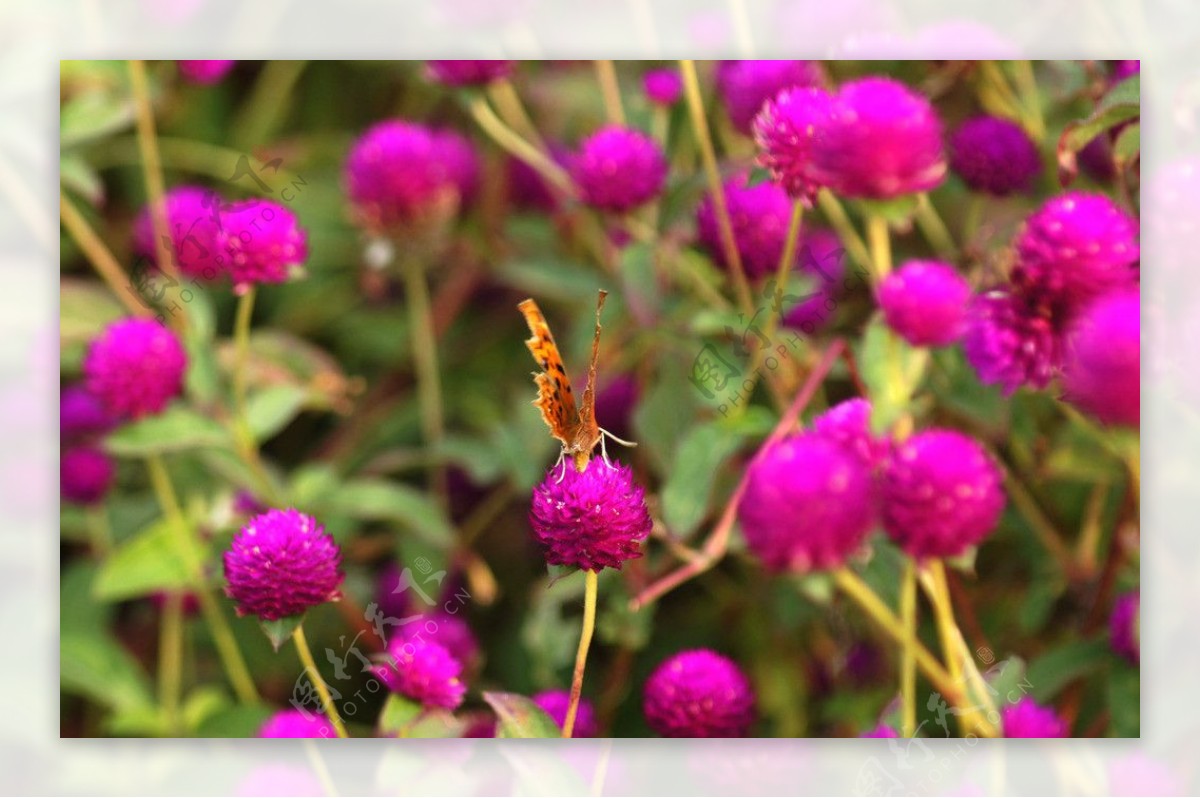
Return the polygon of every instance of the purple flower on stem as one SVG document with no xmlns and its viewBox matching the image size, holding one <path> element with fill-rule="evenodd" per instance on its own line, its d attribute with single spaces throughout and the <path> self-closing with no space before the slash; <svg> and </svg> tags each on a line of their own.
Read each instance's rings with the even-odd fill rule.
<svg viewBox="0 0 1200 798">
<path fill-rule="evenodd" d="M 790 197 L 801 200 L 810 207 L 823 182 L 813 177 L 812 157 L 815 137 L 826 121 L 832 106 L 832 97 L 824 90 L 813 88 L 789 89 L 768 102 L 754 120 L 753 133 L 760 152 L 757 162 L 771 171 L 774 180 L 783 187 Z"/>
<path fill-rule="evenodd" d="M 792 210 L 792 204 L 784 190 L 772 183 L 766 182 L 753 186 L 747 186 L 748 176 L 741 172 L 725 182 L 723 191 L 737 249 L 747 276 L 754 279 L 776 272 L 786 243 Z M 696 216 L 699 241 L 707 252 L 723 267 L 728 268 L 713 199 L 709 193 L 698 205 Z"/>
<path fill-rule="evenodd" d="M 646 720 L 652 729 L 665 737 L 688 738 L 726 738 L 746 736 L 755 718 L 755 697 L 748 679 L 733 661 L 710 650 L 698 649 L 679 653 L 666 660 L 651 675 L 644 686 L 643 705 Z"/>
<path fill-rule="evenodd" d="M 271 716 L 261 727 L 257 736 L 261 738 L 335 738 L 337 734 L 332 723 L 322 715 L 313 714 L 303 710 L 290 709 L 280 711 Z"/>
<path fill-rule="evenodd" d="M 92 440 L 109 432 L 116 426 L 117 421 L 97 398 L 82 385 L 74 385 L 63 389 L 60 399 L 60 443 L 64 445 Z"/>
<path fill-rule="evenodd" d="M 406 623 L 398 627 L 395 635 L 389 635 L 389 643 L 394 639 L 407 641 L 418 637 L 422 637 L 438 644 L 444 648 L 466 668 L 475 663 L 479 656 L 479 645 L 469 625 L 461 618 L 441 612 L 432 612 L 420 615 L 414 618 L 405 618 Z"/>
<path fill-rule="evenodd" d="M 970 285 L 952 266 L 938 261 L 913 260 L 906 263 L 886 277 L 878 287 L 877 298 L 888 326 L 909 343 L 915 346 L 946 346 L 960 338 L 965 330 L 967 310 L 972 294 Z"/>
<path fill-rule="evenodd" d="M 643 88 L 649 100 L 657 105 L 664 106 L 674 105 L 681 97 L 683 88 L 682 79 L 678 71 L 670 68 L 662 68 L 648 71 L 643 77 Z"/>
<path fill-rule="evenodd" d="M 805 433 L 783 439 L 760 454 L 750 466 L 745 492 L 738 506 L 738 517 L 749 548 L 770 571 L 804 571 L 837 568 L 863 543 L 875 515 L 875 494 L 869 469 L 857 455 L 840 444 L 817 434 Z"/>
<path fill-rule="evenodd" d="M 605 567 L 620 569 L 624 561 L 642 557 L 641 543 L 649 534 L 652 524 L 644 499 L 644 490 L 634 482 L 631 468 L 624 465 L 610 465 L 603 460 L 593 458 L 583 473 L 568 464 L 552 468 L 534 492 L 529 522 L 549 564 L 570 566 L 597 571 Z"/>
<path fill-rule="evenodd" d="M 564 724 L 571 696 L 567 690 L 551 690 L 538 693 L 532 697 L 533 702 L 549 715 L 561 729 Z M 581 697 L 578 706 L 571 738 L 595 738 L 599 731 L 594 709 L 590 701 Z"/>
<path fill-rule="evenodd" d="M 230 549 L 224 553 L 223 561 L 227 595 L 234 600 L 239 615 L 254 615 L 262 620 L 271 621 L 299 615 L 314 606 L 339 599 L 343 575 L 339 568 L 341 555 L 337 545 L 316 520 L 293 509 L 283 510 L 273 509 L 251 519 L 233 538 Z"/>
<path fill-rule="evenodd" d="M 798 329 L 807 334 L 812 334 L 831 319 L 837 308 L 837 295 L 845 284 L 842 280 L 845 269 L 844 260 L 841 256 L 844 251 L 837 236 L 829 230 L 809 228 L 803 231 L 799 245 L 797 265 L 801 272 L 815 282 L 815 290 L 809 291 L 802 301 L 784 312 L 783 322 L 785 326 Z"/>
<path fill-rule="evenodd" d="M 150 319 L 121 319 L 112 323 L 90 345 L 83 364 L 87 390 L 98 399 L 107 411 L 117 417 L 135 419 L 161 412 L 168 402 L 180 393 L 188 358 L 180 341 L 170 329 Z"/>
<path fill-rule="evenodd" d="M 1115 602 L 1109 622 L 1110 643 L 1113 651 L 1136 666 L 1140 661 L 1139 621 L 1140 595 L 1136 590 L 1120 595 Z"/>
<path fill-rule="evenodd" d="M 461 704 L 467 689 L 460 679 L 463 666 L 444 646 L 424 637 L 395 637 L 389 645 L 387 655 L 388 661 L 375 667 L 373 671 L 389 690 L 403 695 L 427 707 L 454 710 Z"/>
<path fill-rule="evenodd" d="M 512 73 L 516 62 L 512 60 L 430 60 L 426 62 L 429 77 L 436 82 L 450 86 L 473 86 L 484 85 L 498 79 L 507 77 Z"/>
<path fill-rule="evenodd" d="M 984 384 L 1000 384 L 1007 396 L 1024 384 L 1040 389 L 1049 383 L 1061 362 L 1061 345 L 1059 336 L 1052 322 L 1052 311 L 1048 305 L 1022 294 L 1004 290 L 995 290 L 976 296 L 969 307 L 967 329 L 963 342 L 964 354 Z"/>
<path fill-rule="evenodd" d="M 585 139 L 570 165 L 573 179 L 579 188 L 584 202 L 592 207 L 617 212 L 632 210 L 657 196 L 663 188 L 668 170 L 668 164 L 657 142 L 648 136 L 638 131 L 609 124 Z"/>
<path fill-rule="evenodd" d="M 1068 736 L 1069 731 L 1066 724 L 1052 708 L 1040 706 L 1027 696 L 1016 703 L 1004 707 L 1001 713 L 1001 725 L 1004 738 L 1063 738 Z"/>
<path fill-rule="evenodd" d="M 889 439 L 877 437 L 872 434 L 870 427 L 871 403 L 862 398 L 854 398 L 838 403 L 813 419 L 814 433 L 841 446 L 854 454 L 865 465 L 873 471 L 883 463 L 890 450 L 891 444 Z"/>
<path fill-rule="evenodd" d="M 217 236 L 221 228 L 220 207 L 223 201 L 214 191 L 195 186 L 179 186 L 168 191 L 164 196 L 167 226 L 174 251 L 175 262 L 182 274 L 209 281 L 216 280 L 224 271 L 224 259 L 218 250 Z M 133 225 L 133 251 L 155 262 L 157 256 L 154 225 L 149 206 L 140 211 Z"/>
<path fill-rule="evenodd" d="M 181 75 L 190 82 L 203 85 L 208 85 L 217 83 L 233 69 L 237 62 L 233 60 L 181 60 L 175 62 Z"/>
<path fill-rule="evenodd" d="M 761 110 L 765 102 L 774 98 L 783 90 L 798 87 L 816 87 L 822 83 L 823 77 L 820 67 L 816 62 L 797 60 L 737 60 L 719 62 L 716 74 L 717 89 L 720 94 L 735 128 L 741 133 L 749 134 L 755 117 Z"/>
<path fill-rule="evenodd" d="M 61 455 L 60 466 L 60 484 L 62 497 L 69 502 L 86 505 L 98 503 L 105 497 L 113 482 L 115 475 L 115 466 L 109 456 L 100 449 L 89 447 L 80 447 L 67 450 Z"/>
<path fill-rule="evenodd" d="M 997 196 L 1003 196 L 1029 190 L 1041 169 L 1041 159 L 1035 144 L 1021 126 L 1007 119 L 989 116 L 979 116 L 964 122 L 951 137 L 949 148 L 951 168 L 974 190 Z"/>
<path fill-rule="evenodd" d="M 1067 334 L 1063 371 L 1064 399 L 1105 423 L 1137 426 L 1140 420 L 1140 297 L 1135 288 L 1111 293 L 1096 300 L 1083 309 L 1072 324 Z"/>
<path fill-rule="evenodd" d="M 227 267 L 235 287 L 247 287 L 261 283 L 284 283 L 299 271 L 308 254 L 306 232 L 292 212 L 280 204 L 265 200 L 255 199 L 236 203 L 222 215 L 222 228 L 217 237 L 217 244 L 227 255 Z"/>
</svg>

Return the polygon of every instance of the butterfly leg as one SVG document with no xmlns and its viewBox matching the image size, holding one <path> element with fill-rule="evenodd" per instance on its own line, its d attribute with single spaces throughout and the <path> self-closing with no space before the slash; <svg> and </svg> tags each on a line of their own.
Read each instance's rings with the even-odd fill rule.
<svg viewBox="0 0 1200 798">
<path fill-rule="evenodd" d="M 611 470 L 616 468 L 609 459 L 607 455 L 604 436 L 603 433 L 600 438 L 600 442 L 602 458 L 604 462 Z"/>
<path fill-rule="evenodd" d="M 566 464 L 565 459 L 566 451 L 565 447 L 561 449 L 559 458 L 554 467 L 554 468 L 558 468 L 561 464 L 562 468 L 555 484 L 560 484 L 565 477 L 566 469 Z"/>
</svg>

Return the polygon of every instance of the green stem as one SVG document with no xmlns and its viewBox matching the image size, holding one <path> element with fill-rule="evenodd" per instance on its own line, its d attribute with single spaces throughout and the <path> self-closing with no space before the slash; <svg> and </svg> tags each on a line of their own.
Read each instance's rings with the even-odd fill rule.
<svg viewBox="0 0 1200 798">
<path fill-rule="evenodd" d="M 1046 133 L 1046 128 L 1032 63 L 1027 60 L 1020 60 L 1013 63 L 1019 93 L 1022 99 L 1022 103 L 1028 114 L 1028 120 L 1031 127 L 1030 132 L 1035 140 L 1039 142 L 1043 139 Z"/>
<path fill-rule="evenodd" d="M 303 626 L 299 623 L 293 633 L 293 638 L 302 663 L 309 674 L 312 682 L 317 691 L 323 707 L 339 738 L 347 738 L 348 735 L 331 697 L 327 686 L 317 668 L 303 630 Z"/>
<path fill-rule="evenodd" d="M 107 516 L 107 510 L 104 504 L 95 504 L 86 509 L 86 523 L 89 536 L 89 541 L 94 555 L 99 559 L 105 558 L 111 551 L 113 546 L 111 532 Z"/>
<path fill-rule="evenodd" d="M 196 558 L 190 529 L 179 504 L 164 463 L 159 454 L 149 454 L 147 458 L 147 465 L 152 483 L 162 509 L 174 534 L 175 545 L 189 577 L 190 586 L 195 593 L 228 677 L 240 701 L 244 703 L 255 703 L 259 700 L 258 693 L 232 632 L 205 581 L 201 562 Z"/>
<path fill-rule="evenodd" d="M 249 421 L 247 405 L 247 387 L 251 323 L 256 295 L 255 286 L 245 288 L 238 301 L 233 334 L 235 355 L 232 378 L 233 383 L 234 429 L 235 441 L 241 457 L 258 481 L 262 497 L 272 505 L 281 506 L 282 497 L 264 464 Z"/>
<path fill-rule="evenodd" d="M 488 85 L 487 92 L 491 100 L 497 108 L 501 117 L 509 127 L 516 131 L 543 153 L 547 152 L 547 146 L 525 108 L 512 82 L 507 78 L 502 78 Z"/>
<path fill-rule="evenodd" d="M 137 138 L 143 169 L 143 174 L 153 231 L 158 266 L 171 278 L 178 278 L 173 241 L 170 231 L 164 200 L 165 188 L 149 86 L 144 61 L 131 59 L 128 63 L 135 111 Z"/>
<path fill-rule="evenodd" d="M 818 202 L 824 215 L 839 237 L 843 246 L 850 255 L 861 267 L 870 271 L 872 267 L 871 257 L 863 240 L 854 227 L 844 208 L 834 194 L 826 188 L 821 188 L 818 194 Z"/>
<path fill-rule="evenodd" d="M 595 66 L 603 97 L 608 121 L 612 124 L 623 126 L 627 124 L 620 94 L 619 84 L 613 60 L 595 60 Z"/>
<path fill-rule="evenodd" d="M 532 168 L 557 189 L 568 195 L 574 194 L 572 181 L 566 171 L 540 150 L 516 133 L 497 116 L 484 97 L 480 96 L 470 103 L 470 111 L 480 128 L 496 142 L 500 147 Z"/>
<path fill-rule="evenodd" d="M 970 655 L 964 638 L 954 618 L 953 609 L 944 563 L 940 560 L 932 560 L 922 574 L 922 581 L 927 595 L 934 609 L 941 644 L 948 671 L 956 684 L 969 685 L 981 703 L 960 715 L 960 722 L 965 730 L 976 730 L 986 727 L 985 714 L 979 711 L 981 706 L 990 714 L 994 714 L 996 709 L 991 697 L 989 689 Z"/>
<path fill-rule="evenodd" d="M 585 574 L 585 599 L 582 631 L 576 657 L 570 693 L 569 703 L 562 730 L 562 738 L 572 738 L 578 707 L 580 701 L 587 656 L 594 630 L 598 587 L 598 573 L 589 569 Z"/>
<path fill-rule="evenodd" d="M 437 343 L 433 320 L 431 302 L 423 262 L 418 258 L 410 256 L 402 258 L 401 264 L 404 274 L 411 340 L 422 428 L 426 446 L 433 450 L 439 447 L 444 435 L 444 423 Z M 444 469 L 434 464 L 431 483 L 435 493 L 443 503 L 447 500 Z"/>
<path fill-rule="evenodd" d="M 974 191 L 968 201 L 963 225 L 962 238 L 965 246 L 973 241 L 980 227 L 987 201 L 985 194 Z"/>
<path fill-rule="evenodd" d="M 915 655 L 916 633 L 916 585 L 915 566 L 911 560 L 907 560 L 904 567 L 900 598 L 900 619 L 903 629 L 904 638 L 901 658 L 902 736 L 908 738 L 913 737 L 916 732 L 916 664 Z M 952 679 L 956 685 L 959 681 L 951 675 Z"/>
<path fill-rule="evenodd" d="M 114 256 L 82 214 L 68 198 L 65 193 L 60 192 L 60 218 L 62 223 L 94 269 L 129 313 L 135 317 L 147 318 L 153 316 L 153 311 L 135 297 L 132 291 L 132 283 Z"/>
<path fill-rule="evenodd" d="M 234 125 L 235 134 L 234 140 L 241 149 L 252 149 L 269 140 L 282 117 L 292 90 L 308 63 L 303 60 L 272 60 L 265 63 L 256 81 L 253 89 Z"/>
<path fill-rule="evenodd" d="M 940 258 L 947 261 L 953 261 L 957 255 L 957 248 L 947 227 L 934 207 L 926 193 L 922 192 L 917 198 L 916 217 L 917 222 L 923 234 Z"/>
<path fill-rule="evenodd" d="M 876 290 L 891 271 L 891 260 L 890 239 L 887 220 L 882 215 L 871 213 L 867 219 L 867 233 L 870 244 L 872 271 Z"/>
<path fill-rule="evenodd" d="M 171 590 L 166 595 L 161 614 L 158 669 L 160 702 L 169 728 L 173 734 L 179 731 L 179 709 L 182 679 L 183 611 L 184 593 L 178 590 Z"/>
</svg>

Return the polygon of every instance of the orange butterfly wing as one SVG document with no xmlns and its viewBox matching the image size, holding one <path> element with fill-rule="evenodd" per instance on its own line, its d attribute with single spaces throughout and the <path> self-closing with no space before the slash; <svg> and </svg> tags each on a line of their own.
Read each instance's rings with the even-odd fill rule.
<svg viewBox="0 0 1200 798">
<path fill-rule="evenodd" d="M 570 381 L 566 374 L 562 359 L 554 338 L 544 317 L 534 300 L 526 299 L 518 305 L 532 334 L 525 344 L 542 370 L 535 374 L 535 383 L 538 389 L 538 397 L 534 403 L 541 411 L 544 420 L 554 436 L 566 446 L 572 442 L 574 433 L 580 422 L 580 415 L 576 405 Z"/>
</svg>

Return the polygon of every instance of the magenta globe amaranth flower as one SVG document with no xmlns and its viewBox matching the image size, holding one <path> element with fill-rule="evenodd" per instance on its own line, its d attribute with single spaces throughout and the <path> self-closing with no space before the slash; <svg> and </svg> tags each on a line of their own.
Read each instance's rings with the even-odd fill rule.
<svg viewBox="0 0 1200 798">
<path fill-rule="evenodd" d="M 426 637 L 414 637 L 410 639 L 395 637 L 388 647 L 386 662 L 375 667 L 373 671 L 389 690 L 403 695 L 427 707 L 454 710 L 462 703 L 467 688 L 459 678 L 464 666 L 443 646 Z"/>
<path fill-rule="evenodd" d="M 435 642 L 444 648 L 466 668 L 475 664 L 479 657 L 480 651 L 479 645 L 469 625 L 461 618 L 441 612 L 431 612 L 415 616 L 403 617 L 403 623 L 389 636 L 389 640 L 410 641 L 419 637 Z"/>
<path fill-rule="evenodd" d="M 1015 703 L 1004 707 L 1001 713 L 1001 728 L 1005 738 L 1066 738 L 1069 731 L 1067 725 L 1052 708 L 1041 706 L 1027 696 Z"/>
<path fill-rule="evenodd" d="M 760 151 L 758 162 L 771 171 L 774 180 L 783 187 L 789 196 L 810 206 L 823 183 L 813 176 L 813 149 L 817 131 L 823 128 L 832 107 L 832 98 L 824 90 L 813 88 L 801 88 L 784 91 L 765 105 L 753 122 L 753 134 Z"/>
<path fill-rule="evenodd" d="M 210 281 L 215 280 L 224 272 L 224 258 L 218 247 L 217 236 L 221 228 L 221 197 L 211 190 L 195 186 L 179 186 L 168 191 L 163 197 L 168 231 L 174 251 L 174 260 L 180 272 L 188 276 Z M 133 251 L 156 263 L 157 251 L 154 226 L 149 206 L 140 211 L 133 225 Z"/>
<path fill-rule="evenodd" d="M 819 65 L 814 62 L 799 60 L 736 60 L 718 62 L 716 74 L 716 85 L 734 126 L 740 133 L 749 134 L 755 117 L 762 108 L 764 103 L 774 98 L 783 90 L 795 87 L 815 87 L 821 84 L 823 76 Z"/>
<path fill-rule="evenodd" d="M 999 289 L 975 296 L 968 309 L 967 328 L 963 343 L 965 356 L 984 384 L 999 384 L 1008 396 L 1023 384 L 1042 389 L 1049 383 L 1061 362 L 1061 342 L 1052 320 L 1053 315 L 1049 305 L 1020 293 Z"/>
<path fill-rule="evenodd" d="M 796 265 L 800 272 L 812 281 L 809 290 L 793 298 L 802 300 L 787 308 L 789 294 L 785 291 L 783 324 L 788 327 L 798 329 L 807 334 L 812 334 L 832 319 L 838 305 L 837 296 L 843 288 L 849 288 L 852 284 L 842 279 L 845 272 L 844 250 L 837 235 L 826 229 L 808 228 L 802 231 Z"/>
<path fill-rule="evenodd" d="M 869 467 L 854 453 L 836 442 L 816 434 L 806 433 L 785 438 L 760 454 L 750 467 L 745 492 L 738 506 L 738 517 L 749 548 L 770 571 L 803 571 L 835 568 L 843 563 L 863 542 L 874 518 L 875 498 Z"/>
<path fill-rule="evenodd" d="M 1137 278 L 1136 264 L 1140 258 L 1139 233 L 1137 220 L 1103 195 L 1081 192 L 1068 192 L 1051 199 L 1027 219 L 1015 243 L 1017 262 L 1012 274 L 1013 285 L 1028 293 L 1035 293 L 1052 303 L 1059 315 L 1069 315 L 1091 299 L 1110 290 L 1133 285 Z"/>
<path fill-rule="evenodd" d="M 577 567 L 584 570 L 599 570 L 605 567 L 620 569 L 624 562 L 642 556 L 641 543 L 649 534 L 652 524 L 645 502 L 643 488 L 634 483 L 632 469 L 625 465 L 610 465 L 602 459 L 593 458 L 582 473 L 569 464 L 552 468 L 533 494 L 530 523 L 548 564 Z"/>
<path fill-rule="evenodd" d="M 643 77 L 643 88 L 647 97 L 652 103 L 662 106 L 672 106 L 681 98 L 683 88 L 682 79 L 678 71 L 670 68 L 663 68 L 648 71 Z"/>
<path fill-rule="evenodd" d="M 750 682 L 733 661 L 711 650 L 699 649 L 681 652 L 664 661 L 650 676 L 644 687 L 643 708 L 647 722 L 654 731 L 666 737 L 687 738 L 729 738 L 746 736 L 755 718 L 755 698 Z"/>
<path fill-rule="evenodd" d="M 778 269 L 787 238 L 792 208 L 786 192 L 773 183 L 766 182 L 753 186 L 747 186 L 747 174 L 741 173 L 726 181 L 723 191 L 735 243 L 746 275 L 752 279 L 773 273 Z M 696 216 L 699 241 L 707 252 L 723 267 L 730 268 L 726 256 L 717 215 L 711 194 L 706 194 L 698 206 Z"/>
<path fill-rule="evenodd" d="M 257 736 L 261 738 L 337 738 L 334 726 L 325 716 L 298 709 L 281 710 L 271 716 L 261 727 Z"/>
<path fill-rule="evenodd" d="M 585 139 L 571 163 L 571 174 L 581 193 L 583 201 L 590 206 L 604 210 L 622 212 L 635 208 L 654 198 L 661 192 L 667 175 L 668 165 L 659 145 L 650 137 L 638 131 L 609 124 Z"/>
<path fill-rule="evenodd" d="M 230 549 L 223 556 L 226 593 L 235 602 L 238 615 L 254 615 L 262 620 L 271 621 L 299 615 L 316 605 L 339 599 L 343 575 L 339 568 L 341 556 L 338 546 L 315 519 L 292 509 L 285 510 L 273 509 L 251 519 L 233 538 Z"/>
<path fill-rule="evenodd" d="M 512 60 L 428 60 L 426 64 L 428 73 L 431 79 L 439 83 L 450 86 L 460 86 L 483 85 L 498 79 L 507 77 L 512 73 L 516 62 Z"/>
<path fill-rule="evenodd" d="M 813 136 L 810 178 L 844 196 L 872 199 L 886 199 L 932 189 L 943 181 L 947 169 L 942 142 L 942 126 L 934 108 L 926 98 L 890 78 L 869 77 L 846 83 L 835 95 L 828 115 Z"/>
<path fill-rule="evenodd" d="M 867 399 L 854 398 L 836 404 L 813 419 L 813 428 L 816 435 L 836 443 L 854 454 L 865 465 L 872 470 L 878 468 L 887 457 L 891 444 L 889 439 L 872 435 L 870 424 L 871 404 Z"/>
<path fill-rule="evenodd" d="M 1110 643 L 1113 651 L 1135 665 L 1140 662 L 1140 645 L 1139 622 L 1140 596 L 1138 590 L 1120 595 L 1115 602 L 1109 621 L 1109 629 Z"/>
<path fill-rule="evenodd" d="M 880 723 L 872 730 L 859 735 L 860 738 L 899 738 L 898 732 L 893 728 L 885 724 Z"/>
<path fill-rule="evenodd" d="M 1113 292 L 1094 301 L 1082 310 L 1068 331 L 1063 369 L 1063 399 L 1071 403 L 1105 423 L 1137 426 L 1140 420 L 1140 297 L 1136 289 Z"/>
<path fill-rule="evenodd" d="M 1005 506 L 1002 472 L 978 442 L 956 431 L 930 428 L 896 445 L 882 472 L 882 514 L 884 529 L 892 540 L 914 558 L 953 557 L 980 543 L 995 527 Z"/>
<path fill-rule="evenodd" d="M 81 447 L 66 450 L 61 456 L 60 465 L 60 480 L 61 494 L 64 499 L 74 503 L 87 505 L 97 503 L 103 499 L 112 485 L 115 475 L 115 466 L 111 458 L 100 449 L 89 447 Z"/>
<path fill-rule="evenodd" d="M 97 398 L 82 385 L 73 385 L 62 390 L 60 401 L 60 443 L 64 445 L 92 440 L 109 432 L 116 426 L 117 421 Z"/>
<path fill-rule="evenodd" d="M 1035 144 L 1021 126 L 1009 120 L 991 116 L 979 116 L 964 122 L 954 133 L 949 142 L 950 166 L 973 190 L 997 196 L 1003 196 L 1030 190 L 1041 169 L 1041 159 Z"/>
<path fill-rule="evenodd" d="M 478 161 L 469 142 L 453 131 L 432 129 L 402 120 L 388 120 L 370 127 L 352 146 L 344 168 L 344 182 L 357 222 L 371 232 L 379 234 L 423 224 L 452 214 L 467 201 L 474 192 L 479 170 Z"/>
<path fill-rule="evenodd" d="M 180 393 L 187 364 L 187 356 L 181 342 L 171 330 L 153 320 L 137 318 L 120 320 L 112 323 L 91 343 L 83 363 L 87 390 L 98 399 L 108 412 L 121 418 L 135 419 L 162 411 L 169 401 Z"/>
<path fill-rule="evenodd" d="M 203 85 L 215 84 L 227 75 L 236 65 L 236 60 L 181 60 L 175 62 L 181 75 L 190 82 Z"/>
<path fill-rule="evenodd" d="M 266 200 L 256 199 L 235 203 L 222 216 L 222 228 L 216 238 L 218 247 L 224 252 L 229 274 L 235 286 L 250 286 L 262 283 L 273 284 L 287 282 L 300 268 L 308 256 L 307 233 L 290 210 L 282 205 Z"/>
<path fill-rule="evenodd" d="M 533 702 L 550 716 L 561 730 L 564 724 L 570 700 L 570 693 L 565 690 L 551 690 L 538 693 L 532 697 Z M 572 734 L 572 738 L 593 738 L 597 736 L 599 731 L 594 709 L 590 701 L 581 697 L 578 705 Z"/>
<path fill-rule="evenodd" d="M 968 306 L 972 297 L 972 291 L 968 282 L 950 265 L 936 261 L 913 260 L 905 263 L 886 277 L 879 285 L 877 298 L 888 326 L 909 343 L 915 346 L 944 346 L 952 343 L 962 336 L 965 330 Z"/>
<path fill-rule="evenodd" d="M 1112 67 L 1112 82 L 1115 83 L 1122 81 L 1129 77 L 1136 74 L 1140 74 L 1140 60 L 1118 60 L 1113 62 Z"/>
</svg>

